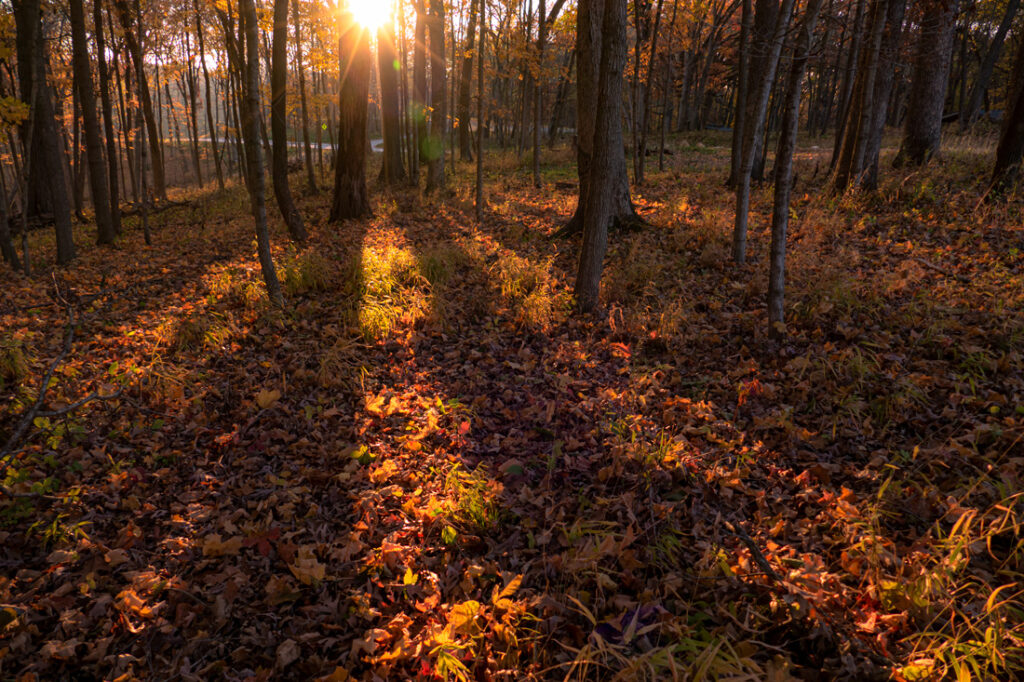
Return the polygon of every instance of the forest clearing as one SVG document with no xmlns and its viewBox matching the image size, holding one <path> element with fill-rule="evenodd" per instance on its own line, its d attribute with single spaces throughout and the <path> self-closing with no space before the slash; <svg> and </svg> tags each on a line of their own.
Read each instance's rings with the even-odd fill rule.
<svg viewBox="0 0 1024 682">
<path fill-rule="evenodd" d="M 517 0 L 237 0 L 0 0 L 0 680 L 321 680 L 768 680 L 1009 680 L 1024 677 L 1024 196 L 1024 22 L 1016 0 Z"/>
</svg>

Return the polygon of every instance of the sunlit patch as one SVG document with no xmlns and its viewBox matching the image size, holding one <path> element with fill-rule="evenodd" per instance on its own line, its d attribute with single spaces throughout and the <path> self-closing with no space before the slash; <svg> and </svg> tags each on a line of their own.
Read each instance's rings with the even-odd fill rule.
<svg viewBox="0 0 1024 682">
<path fill-rule="evenodd" d="M 374 31 L 385 25 L 390 18 L 391 12 L 390 4 L 385 0 L 349 0 L 348 8 L 356 22 L 365 28 Z"/>
</svg>

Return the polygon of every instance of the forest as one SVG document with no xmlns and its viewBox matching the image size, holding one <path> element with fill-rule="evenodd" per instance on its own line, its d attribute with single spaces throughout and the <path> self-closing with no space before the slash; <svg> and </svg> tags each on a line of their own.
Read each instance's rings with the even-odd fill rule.
<svg viewBox="0 0 1024 682">
<path fill-rule="evenodd" d="M 322 680 L 730 680 L 1022 680 L 1024 675 L 1024 17 L 1019 0 L 0 0 L 0 680 Z"/>
</svg>

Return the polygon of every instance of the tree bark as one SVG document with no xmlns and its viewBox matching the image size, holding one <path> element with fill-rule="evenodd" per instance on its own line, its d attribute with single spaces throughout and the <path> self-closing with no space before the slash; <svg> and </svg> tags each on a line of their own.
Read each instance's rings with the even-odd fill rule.
<svg viewBox="0 0 1024 682">
<path fill-rule="evenodd" d="M 1021 169 L 1024 158 L 1024 44 L 1018 50 L 1014 68 L 1012 81 L 1015 85 L 1007 102 L 1006 115 L 996 153 L 996 158 L 989 192 L 989 196 L 995 196 L 1005 192 L 1017 184 L 1021 179 Z"/>
<path fill-rule="evenodd" d="M 1007 34 L 1012 25 L 1020 4 L 1020 0 L 1008 0 L 1003 17 L 979 67 L 979 72 L 973 85 L 965 108 L 960 113 L 960 127 L 963 132 L 976 121 L 980 111 L 984 94 L 988 87 Z"/>
<path fill-rule="evenodd" d="M 743 155 L 743 133 L 749 88 L 750 59 L 749 48 L 750 36 L 752 29 L 753 13 L 751 0 L 742 0 L 742 12 L 738 51 L 739 59 L 739 67 L 735 113 L 732 136 L 731 168 L 727 186 L 732 187 L 739 185 L 739 176 Z"/>
<path fill-rule="evenodd" d="M 254 0 L 239 0 L 239 12 L 245 38 L 245 91 L 244 124 L 247 153 L 251 205 L 255 223 L 258 255 L 269 298 L 274 305 L 283 307 L 283 296 L 271 254 L 265 202 L 265 181 L 260 136 L 260 80 L 258 28 Z"/>
<path fill-rule="evenodd" d="M 779 60 L 784 36 L 793 10 L 794 0 L 783 0 L 781 8 L 777 11 L 775 27 L 770 38 L 769 49 L 758 79 L 754 81 L 748 119 L 744 125 L 744 135 L 743 154 L 736 194 L 736 210 L 733 240 L 733 259 L 741 265 L 746 262 L 747 230 L 751 176 L 754 165 L 757 142 L 763 135 L 767 107 Z M 758 5 L 762 2 L 774 3 L 774 0 L 758 0 Z"/>
<path fill-rule="evenodd" d="M 811 42 L 823 0 L 809 0 L 795 46 L 783 111 L 783 120 L 774 169 L 775 189 L 771 237 L 768 303 L 769 323 L 769 335 L 780 335 L 784 322 L 784 299 L 786 244 L 793 179 L 793 156 L 796 146 L 802 84 L 811 46 Z"/>
<path fill-rule="evenodd" d="M 22 196 L 26 198 L 22 212 L 24 230 L 30 215 L 51 214 L 55 225 L 58 264 L 66 264 L 75 258 L 75 251 L 71 222 L 71 211 L 56 115 L 47 78 L 47 66 L 40 0 L 16 0 L 13 4 L 16 29 L 16 46 L 22 102 L 29 102 L 29 116 L 22 124 L 25 185 Z"/>
<path fill-rule="evenodd" d="M 287 62 L 288 0 L 274 0 L 273 13 L 271 84 L 271 133 L 273 138 L 272 155 L 272 180 L 275 197 L 291 238 L 295 241 L 304 241 L 308 236 L 302 217 L 294 203 L 290 190 L 288 178 L 288 147 L 286 114 L 287 110 Z"/>
<path fill-rule="evenodd" d="M 401 124 L 399 94 L 399 84 L 400 66 L 398 61 L 393 24 L 387 24 L 378 28 L 377 39 L 378 69 L 381 93 L 381 111 L 383 134 L 383 160 L 379 180 L 384 185 L 395 185 L 407 181 L 402 157 L 401 138 Z"/>
<path fill-rule="evenodd" d="M 94 0 L 93 7 L 94 30 L 96 41 L 96 60 L 98 72 L 107 161 L 109 202 L 110 207 L 111 221 L 115 234 L 121 234 L 120 191 L 118 173 L 118 153 L 113 124 L 113 110 L 110 93 L 110 81 L 106 57 L 106 49 L 102 12 L 103 7 L 102 0 Z"/>
<path fill-rule="evenodd" d="M 97 244 L 109 245 L 115 242 L 116 234 L 111 216 L 107 171 L 97 115 L 96 101 L 90 66 L 90 59 L 85 30 L 85 14 L 82 0 L 69 0 L 70 20 L 72 36 L 72 59 L 75 85 L 78 93 L 84 131 L 90 185 L 97 229 Z"/>
<path fill-rule="evenodd" d="M 309 190 L 314 193 L 319 192 L 314 170 L 309 130 L 309 121 L 305 71 L 305 66 L 303 56 L 303 46 L 300 27 L 299 0 L 292 0 L 292 13 L 295 37 L 297 70 L 298 74 L 303 142 L 303 150 Z"/>
<path fill-rule="evenodd" d="M 461 160 L 466 161 L 473 161 L 472 142 L 472 133 L 470 125 L 470 113 L 472 77 L 478 6 L 484 0 L 470 0 L 469 18 L 466 30 L 466 39 L 460 76 L 457 117 L 458 123 L 458 141 Z"/>
<path fill-rule="evenodd" d="M 575 288 L 577 308 L 581 312 L 590 312 L 598 306 L 600 280 L 607 247 L 609 222 L 613 216 L 615 186 L 617 182 L 616 155 L 621 149 L 621 108 L 623 72 L 627 59 L 626 26 L 626 0 L 581 0 L 579 8 L 582 17 L 586 5 L 603 5 L 600 29 L 601 47 L 596 93 L 597 106 L 592 138 L 593 152 L 588 191 L 583 219 L 583 239 Z M 593 27 L 593 22 L 588 15 L 587 23 Z M 589 16 L 595 8 L 589 8 Z"/>
<path fill-rule="evenodd" d="M 424 157 L 423 147 L 427 139 L 426 103 L 427 92 L 426 49 L 428 19 L 425 4 L 426 0 L 415 0 L 416 15 L 414 33 L 413 76 L 413 99 L 411 113 L 413 120 L 413 158 L 409 169 L 411 185 L 418 187 L 421 161 Z"/>
<path fill-rule="evenodd" d="M 428 166 L 427 178 L 425 190 L 428 193 L 444 187 L 445 131 L 447 119 L 446 92 L 447 87 L 446 76 L 444 27 L 444 7 L 443 0 L 429 0 L 430 13 L 429 18 L 431 101 L 430 131 L 428 141 L 424 151 Z"/>
<path fill-rule="evenodd" d="M 476 171 L 475 206 L 476 219 L 478 223 L 482 222 L 484 197 L 483 193 L 483 155 L 484 121 L 483 111 L 484 93 L 483 63 L 486 32 L 486 5 L 484 0 L 480 0 L 479 17 L 479 45 L 477 49 L 477 94 L 476 117 L 477 121 L 476 144 Z"/>
<path fill-rule="evenodd" d="M 959 0 L 926 0 L 924 6 L 915 53 L 915 60 L 902 143 L 894 163 L 895 166 L 922 165 L 939 151 L 945 99 L 954 44 L 955 26 Z"/>
<path fill-rule="evenodd" d="M 368 33 L 352 20 L 351 15 L 343 15 L 342 20 L 342 35 L 339 41 L 340 69 L 341 78 L 339 100 L 338 148 L 335 157 L 335 179 L 334 194 L 330 217 L 331 221 L 364 217 L 371 214 L 365 175 L 367 140 L 367 109 L 371 63 Z"/>
</svg>

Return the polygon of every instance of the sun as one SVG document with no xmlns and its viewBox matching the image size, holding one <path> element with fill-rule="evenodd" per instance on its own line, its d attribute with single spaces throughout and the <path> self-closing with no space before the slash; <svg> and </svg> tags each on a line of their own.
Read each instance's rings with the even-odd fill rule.
<svg viewBox="0 0 1024 682">
<path fill-rule="evenodd" d="M 390 2 L 387 0 L 349 0 L 348 7 L 355 21 L 362 26 L 367 29 L 375 31 L 385 24 L 390 18 Z"/>
</svg>

